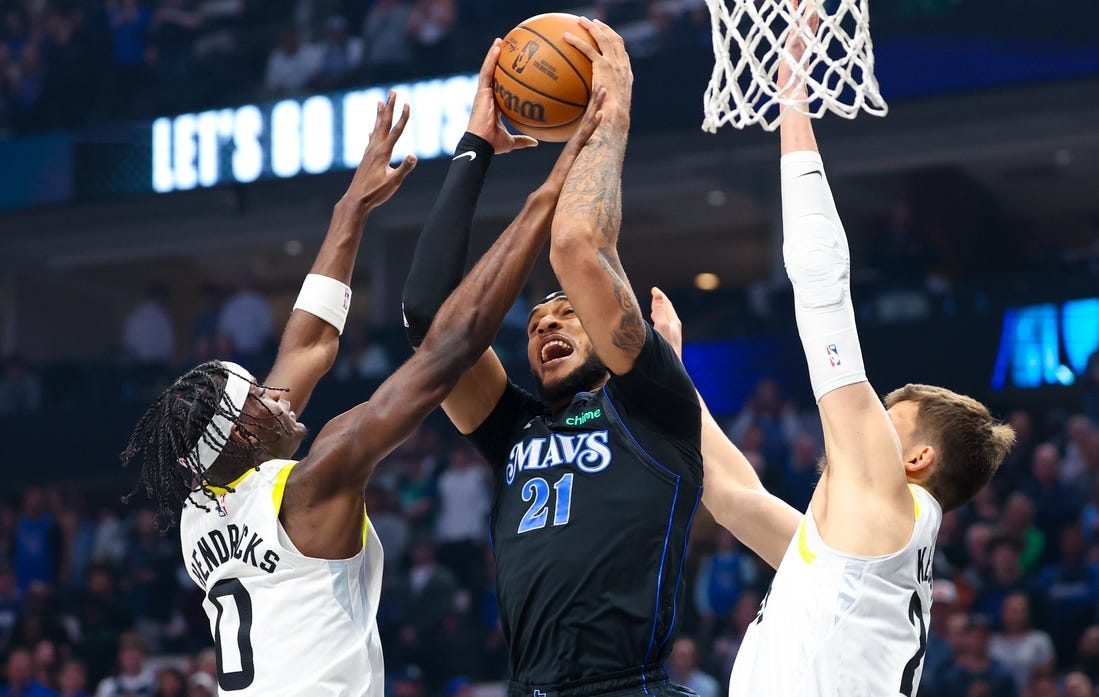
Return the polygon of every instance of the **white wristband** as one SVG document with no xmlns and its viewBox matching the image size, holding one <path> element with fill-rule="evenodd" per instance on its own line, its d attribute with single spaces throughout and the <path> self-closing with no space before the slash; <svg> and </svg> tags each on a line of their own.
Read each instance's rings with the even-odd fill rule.
<svg viewBox="0 0 1099 697">
<path fill-rule="evenodd" d="M 300 309 L 316 316 L 332 325 L 342 335 L 349 310 L 352 291 L 348 286 L 335 279 L 317 274 L 308 274 L 303 284 L 293 309 Z"/>
</svg>

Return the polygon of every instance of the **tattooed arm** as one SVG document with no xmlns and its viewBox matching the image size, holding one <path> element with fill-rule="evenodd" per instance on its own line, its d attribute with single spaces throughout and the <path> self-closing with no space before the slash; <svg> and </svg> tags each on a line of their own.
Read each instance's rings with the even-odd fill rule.
<svg viewBox="0 0 1099 697">
<path fill-rule="evenodd" d="M 552 266 L 599 357 L 613 373 L 620 375 L 630 372 L 645 342 L 646 333 L 639 305 L 619 260 L 616 246 L 621 220 L 621 176 L 630 119 L 629 115 L 633 75 L 622 38 L 604 23 L 580 20 L 599 45 L 594 47 L 568 33 L 565 38 L 593 62 L 593 83 L 605 86 L 604 119 L 571 170 L 557 206 L 552 228 L 550 257 Z"/>
</svg>

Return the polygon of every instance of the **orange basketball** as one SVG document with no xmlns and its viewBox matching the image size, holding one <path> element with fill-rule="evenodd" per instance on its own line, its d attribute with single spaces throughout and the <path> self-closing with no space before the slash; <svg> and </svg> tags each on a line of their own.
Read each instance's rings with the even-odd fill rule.
<svg viewBox="0 0 1099 697">
<path fill-rule="evenodd" d="M 509 32 L 503 40 L 499 59 L 494 76 L 496 101 L 505 117 L 518 131 L 544 141 L 557 142 L 567 141 L 578 125 L 590 97 L 592 82 L 592 65 L 588 58 L 564 39 L 564 33 L 569 32 L 596 47 L 595 41 L 587 31 L 581 27 L 577 16 L 565 13 L 548 13 L 531 17 Z"/>
</svg>

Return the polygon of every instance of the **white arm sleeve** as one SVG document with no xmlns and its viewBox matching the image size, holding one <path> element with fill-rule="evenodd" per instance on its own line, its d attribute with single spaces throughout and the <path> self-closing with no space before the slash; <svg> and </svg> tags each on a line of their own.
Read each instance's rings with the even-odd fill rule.
<svg viewBox="0 0 1099 697">
<path fill-rule="evenodd" d="M 781 162 L 781 179 L 784 237 L 783 253 L 786 270 L 793 286 L 796 318 L 815 396 L 818 401 L 829 391 L 867 380 L 850 295 L 850 255 L 847 239 L 830 190 L 819 152 L 801 151 L 783 155 Z"/>
</svg>

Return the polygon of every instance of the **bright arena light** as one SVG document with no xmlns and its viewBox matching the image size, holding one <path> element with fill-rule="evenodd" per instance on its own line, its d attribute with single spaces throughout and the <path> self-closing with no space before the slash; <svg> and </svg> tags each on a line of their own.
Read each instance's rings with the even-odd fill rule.
<svg viewBox="0 0 1099 697">
<path fill-rule="evenodd" d="M 712 291 L 717 289 L 720 285 L 720 278 L 714 273 L 705 272 L 703 273 L 699 273 L 695 278 L 695 287 L 704 291 Z"/>
</svg>

